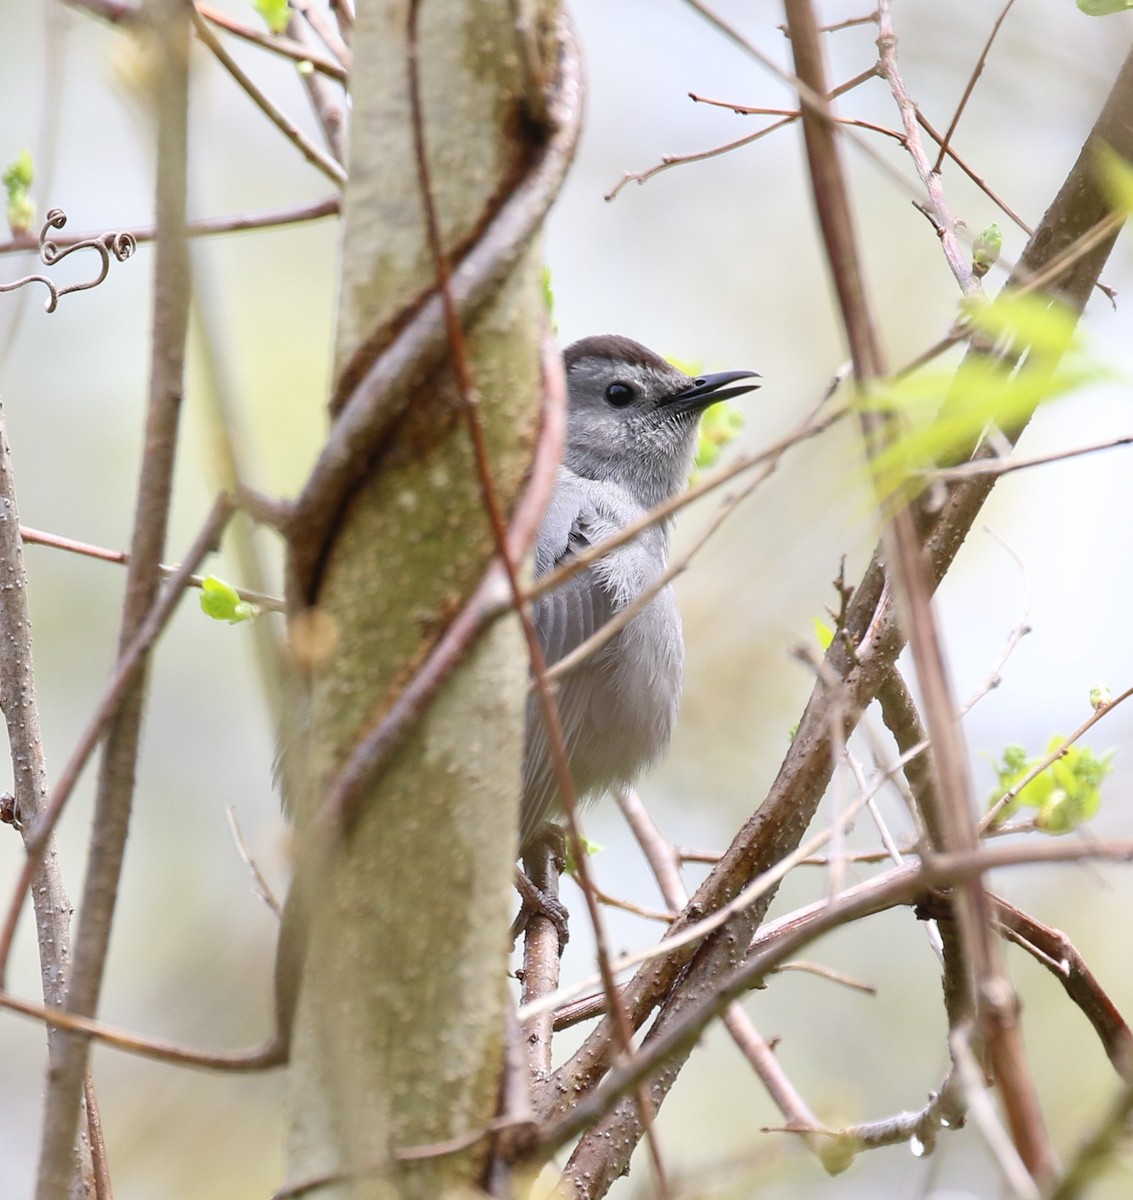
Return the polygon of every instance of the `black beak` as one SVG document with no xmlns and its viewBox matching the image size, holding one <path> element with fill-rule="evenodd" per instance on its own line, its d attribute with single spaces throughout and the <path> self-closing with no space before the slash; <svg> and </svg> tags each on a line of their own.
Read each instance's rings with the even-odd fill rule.
<svg viewBox="0 0 1133 1200">
<path fill-rule="evenodd" d="M 744 394 L 758 388 L 760 383 L 751 383 L 736 387 L 726 386 L 739 380 L 760 378 L 758 373 L 744 370 L 700 376 L 694 379 L 692 385 L 659 402 L 659 406 L 676 404 L 688 409 L 703 409 L 717 402 Z"/>
</svg>

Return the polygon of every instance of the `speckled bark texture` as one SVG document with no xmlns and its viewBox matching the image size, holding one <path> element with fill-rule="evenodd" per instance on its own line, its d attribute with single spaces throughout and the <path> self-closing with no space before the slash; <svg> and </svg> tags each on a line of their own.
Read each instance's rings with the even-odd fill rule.
<svg viewBox="0 0 1133 1200">
<path fill-rule="evenodd" d="M 496 1113 L 503 1045 L 507 939 L 518 804 L 527 662 L 518 623 L 499 620 L 478 640 L 365 796 L 359 820 L 330 856 L 298 857 L 306 947 L 292 1042 L 287 1175 L 292 1183 L 326 1174 L 354 1176 L 318 1190 L 319 1197 L 429 1197 L 478 1194 L 488 1146 L 413 1163 L 397 1163 L 393 1150 L 443 1141 L 483 1127 Z M 353 747 L 481 579 L 495 551 L 460 402 L 447 361 L 413 381 L 410 394 L 393 400 L 400 413 L 327 544 L 311 599 L 330 621 L 336 642 L 311 678 L 306 797 L 298 798 L 301 827 Z M 350 392 L 342 374 L 379 350 L 434 283 L 414 153 L 406 60 L 409 5 L 395 0 L 362 0 L 354 42 L 353 110 L 336 359 L 338 399 Z M 511 186 L 531 152 L 510 3 L 424 0 L 419 12 L 419 61 L 429 167 L 443 238 L 455 261 Z M 539 347 L 546 316 L 540 290 L 540 247 L 532 243 L 490 298 L 462 319 L 494 473 L 506 510 L 510 510 L 530 464 L 540 407 Z"/>
</svg>

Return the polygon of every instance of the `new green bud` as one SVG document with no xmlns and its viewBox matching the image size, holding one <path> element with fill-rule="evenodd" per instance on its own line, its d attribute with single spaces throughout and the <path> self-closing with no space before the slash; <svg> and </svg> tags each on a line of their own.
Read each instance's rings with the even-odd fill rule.
<svg viewBox="0 0 1133 1200">
<path fill-rule="evenodd" d="M 972 269 L 977 276 L 982 278 L 998 260 L 1002 249 L 1002 234 L 999 227 L 995 222 L 988 226 L 978 235 L 973 244 Z"/>
</svg>

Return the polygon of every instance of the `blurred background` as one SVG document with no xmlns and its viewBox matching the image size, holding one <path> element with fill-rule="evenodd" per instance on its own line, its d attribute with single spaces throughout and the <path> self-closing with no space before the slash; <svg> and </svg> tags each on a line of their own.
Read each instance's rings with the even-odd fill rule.
<svg viewBox="0 0 1133 1200">
<path fill-rule="evenodd" d="M 562 341 L 617 331 L 708 370 L 758 369 L 765 386 L 741 404 L 748 419 L 738 447 L 751 450 L 782 435 L 817 398 L 844 357 L 794 127 L 726 156 L 671 169 L 604 201 L 625 173 L 739 138 L 764 120 L 691 103 L 689 91 L 750 105 L 792 107 L 788 89 L 679 2 L 579 0 L 571 6 L 588 64 L 588 119 L 578 159 L 549 224 L 546 244 Z M 236 1049 L 268 1034 L 275 918 L 255 896 L 224 816 L 234 806 L 252 855 L 281 894 L 287 883 L 287 835 L 270 779 L 275 729 L 246 628 L 206 621 L 188 597 L 158 652 L 131 840 L 101 1013 L 106 1022 L 202 1047 Z M 670 757 L 641 786 L 661 829 L 680 845 L 719 849 L 767 791 L 812 682 L 793 652 L 837 598 L 831 585 L 844 555 L 848 580 L 857 579 L 877 535 L 848 428 L 796 449 L 699 555 L 678 582 L 689 668 L 683 715 Z M 965 724 L 977 795 L 995 783 L 989 759 L 1013 742 L 1036 754 L 1087 717 L 1092 686 L 1124 690 L 1133 678 L 1128 612 L 1133 474 L 1121 449 L 1005 477 L 942 589 L 939 604 L 958 696 L 977 692 L 1021 621 L 1032 627 Z M 250 483 L 272 493 L 294 494 L 324 434 L 338 226 L 324 221 L 195 244 L 199 304 L 169 557 L 188 546 L 218 487 L 209 400 L 218 383 L 236 404 Z M 113 548 L 128 542 L 147 373 L 151 252 L 145 245 L 99 288 L 43 313 L 41 288 L 0 297 L 0 384 L 25 524 Z M 121 31 L 43 0 L 0 6 L 0 163 L 33 151 L 39 211 L 62 206 L 74 231 L 132 228 L 152 221 L 152 142 L 137 91 L 140 60 Z M 902 909 L 826 939 L 807 955 L 878 988 L 872 997 L 805 973 L 779 975 L 745 1005 L 814 1109 L 833 1126 L 921 1106 L 947 1069 L 937 969 L 921 927 Z M 676 1178 L 699 1180 L 700 1194 L 843 1200 L 879 1196 L 993 1197 L 1000 1184 L 976 1133 L 946 1134 L 928 1160 L 902 1146 L 862 1156 L 847 1175 L 833 1181 L 784 1134 L 759 1134 L 780 1119 L 726 1034 L 710 1032 L 661 1113 L 660 1130 Z M 1020 0 L 1008 17 L 954 139 L 954 147 L 1027 222 L 1036 223 L 1070 167 L 1132 41 L 1130 18 L 1087 19 L 1069 0 Z M 265 1197 L 281 1178 L 281 1078 L 198 1075 L 96 1048 L 96 1075 L 118 1199 Z M 30 595 L 48 768 L 57 773 L 109 676 L 124 574 L 114 566 L 29 546 Z M 870 285 L 891 362 L 903 364 L 948 331 L 958 296 L 930 226 L 891 179 L 853 148 L 847 150 Z M 317 201 L 330 191 L 201 51 L 195 59 L 190 215 L 220 215 Z M 1024 1004 L 1024 1031 L 1058 1151 L 1070 1154 L 1117 1086 L 1093 1033 L 1053 979 L 1016 951 L 1008 955 Z M 1133 1012 L 1133 965 L 1123 919 L 1133 898 L 1127 869 L 1081 866 L 1019 869 L 995 878 L 997 889 L 1069 934 L 1121 1010 Z M 1019 446 L 1027 456 L 1132 433 L 1133 340 L 1123 306 L 1133 262 L 1123 239 L 1103 277 L 1119 293 L 1117 310 L 1096 293 L 1082 330 L 1089 350 L 1111 366 L 1112 378 L 1041 410 Z M 945 128 L 1001 6 L 902 0 L 893 7 L 908 90 L 937 127 Z M 0 1013 L 0 1197 L 31 1196 L 41 1118 L 42 1030 Z M 601 886 L 651 907 L 659 898 L 611 802 L 587 815 Z M 1131 707 L 1114 710 L 1086 741 L 1119 752 L 1092 835 L 1130 837 Z M 229 41 L 230 50 L 305 129 L 315 132 L 293 70 L 257 49 Z M 1010 261 L 1026 239 L 958 170 L 943 176 L 954 211 L 973 232 L 998 219 Z M 789 57 L 780 4 L 720 2 L 717 10 L 783 64 Z M 90 772 L 59 832 L 71 898 L 80 894 L 90 815 Z M 871 26 L 830 36 L 831 78 L 851 79 L 876 61 Z M 884 83 L 873 79 L 842 100 L 841 112 L 894 127 L 898 119 Z M 18 995 L 39 995 L 33 928 L 25 921 L 9 985 Z M 823 895 L 821 870 L 800 868 L 783 886 L 776 913 Z M 635 917 L 610 914 L 616 948 L 646 946 L 657 930 Z M 577 919 L 563 978 L 590 973 L 593 947 Z M 14 878 L 22 852 L 15 834 L 0 837 L 0 882 Z M 682 515 L 676 541 L 687 541 L 716 505 L 710 498 Z M 623 1198 L 649 1194 L 645 1163 L 611 1193 Z M 866 4 L 830 0 L 821 11 L 829 23 L 862 14 Z M 0 257 L 2 281 L 35 269 L 30 256 Z M 1129 1173 L 1099 1183 L 1098 1198 L 1129 1196 Z M 877 149 L 909 176 L 896 142 L 878 137 Z M 898 797 L 881 800 L 899 835 L 906 830 Z M 872 847 L 877 833 L 860 819 L 851 844 Z"/>
</svg>

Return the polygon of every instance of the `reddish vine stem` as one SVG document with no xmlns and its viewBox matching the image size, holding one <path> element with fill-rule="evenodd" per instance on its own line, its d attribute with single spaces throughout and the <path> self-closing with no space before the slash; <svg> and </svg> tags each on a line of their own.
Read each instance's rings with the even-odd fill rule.
<svg viewBox="0 0 1133 1200">
<path fill-rule="evenodd" d="M 470 646 L 489 621 L 507 611 L 507 580 L 503 565 L 497 557 L 474 592 L 442 634 L 410 681 L 390 700 L 370 729 L 359 739 L 327 790 L 321 811 L 333 828 L 350 829 L 357 815 L 357 804 L 409 727 L 419 718 L 449 675 L 463 659 Z M 549 333 L 543 347 L 544 419 L 535 454 L 530 479 L 512 517 L 506 546 L 514 561 L 523 559 L 533 543 L 543 512 L 553 490 L 565 428 L 566 397 L 560 355 Z"/>
<path fill-rule="evenodd" d="M 546 661 L 510 548 L 507 525 L 479 413 L 479 399 L 460 316 L 453 294 L 451 265 L 442 239 L 429 170 L 420 90 L 417 30 L 419 0 L 411 0 L 408 12 L 408 78 L 414 148 L 427 237 L 435 269 L 453 371 L 469 433 L 483 503 L 517 616 L 524 633 L 541 716 L 545 726 L 555 779 L 562 800 L 568 837 L 596 942 L 596 953 L 609 1011 L 614 1014 L 622 1039 L 622 1051 L 628 1058 L 633 1056 L 632 1030 L 611 971 L 605 924 L 590 872 L 588 857 L 577 819 L 578 800 L 570 770 L 558 704 L 547 676 Z M 638 1088 L 637 1103 L 646 1131 L 661 1197 L 667 1197 L 669 1192 L 659 1146 L 652 1130 L 652 1107 L 644 1083 Z"/>
<path fill-rule="evenodd" d="M 376 354 L 368 344 L 343 372 L 330 433 L 286 522 L 292 569 L 292 581 L 301 607 L 316 593 L 325 548 L 344 507 L 403 410 L 404 397 L 412 394 L 408 381 L 437 365 L 446 343 L 444 313 L 435 288 L 411 304 L 389 324 L 398 334 Z M 559 42 L 559 72 L 549 107 L 552 124 L 542 152 L 522 181 L 480 223 L 481 234 L 452 267 L 451 292 L 458 311 L 472 311 L 508 271 L 537 228 L 558 191 L 578 140 L 581 123 L 581 67 L 577 48 L 564 29 Z"/>
</svg>

